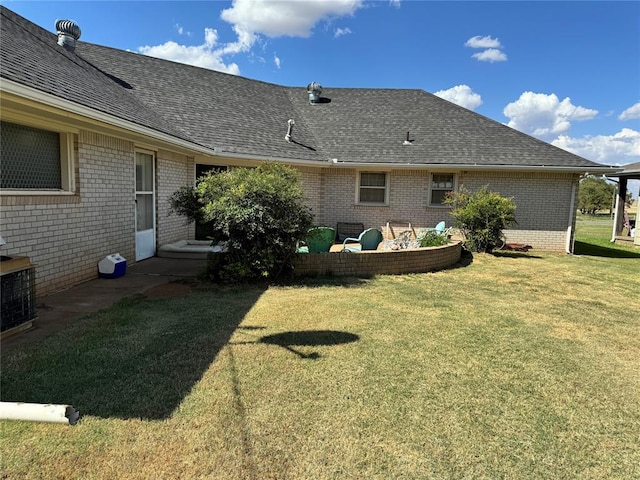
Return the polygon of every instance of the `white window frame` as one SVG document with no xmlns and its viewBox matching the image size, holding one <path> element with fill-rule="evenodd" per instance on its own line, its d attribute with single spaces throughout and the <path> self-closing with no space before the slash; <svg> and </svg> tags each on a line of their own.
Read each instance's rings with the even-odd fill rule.
<svg viewBox="0 0 640 480">
<path fill-rule="evenodd" d="M 429 175 L 428 198 L 428 206 L 434 208 L 448 208 L 449 206 L 445 204 L 441 203 L 433 203 L 433 191 L 450 191 L 454 192 L 457 191 L 457 174 L 450 172 L 431 172 Z M 434 175 L 448 175 L 452 176 L 452 188 L 434 188 L 433 184 L 434 180 Z"/>
<path fill-rule="evenodd" d="M 356 190 L 355 194 L 356 198 L 356 204 L 360 205 L 371 206 L 387 206 L 389 203 L 390 175 L 388 171 L 376 171 L 364 170 L 357 172 L 356 185 Z M 361 187 L 362 188 L 384 189 L 384 202 L 365 202 L 360 200 Z M 384 187 L 370 186 L 362 186 L 361 184 L 362 174 L 383 174 L 385 177 L 385 183 Z"/>
<path fill-rule="evenodd" d="M 75 151 L 74 147 L 75 137 L 75 133 L 68 131 L 62 131 L 40 123 L 24 122 L 14 120 L 10 118 L 7 118 L 2 121 L 59 134 L 60 144 L 60 155 L 61 185 L 60 189 L 40 189 L 36 188 L 0 189 L 0 195 L 44 195 L 75 194 Z"/>
</svg>

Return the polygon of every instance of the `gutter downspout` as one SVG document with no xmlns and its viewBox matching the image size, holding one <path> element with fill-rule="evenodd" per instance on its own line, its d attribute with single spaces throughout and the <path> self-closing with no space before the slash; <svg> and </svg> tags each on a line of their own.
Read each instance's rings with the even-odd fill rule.
<svg viewBox="0 0 640 480">
<path fill-rule="evenodd" d="M 573 182 L 572 187 L 570 204 L 569 215 L 569 224 L 567 229 L 566 244 L 565 249 L 567 254 L 573 254 L 574 247 L 573 236 L 573 226 L 576 213 L 575 210 L 576 184 L 576 182 Z"/>
<path fill-rule="evenodd" d="M 615 244 L 616 237 L 622 228 L 622 222 L 624 214 L 625 203 L 627 190 L 627 178 L 619 178 L 619 181 L 608 179 L 617 184 L 616 193 L 616 199 L 614 209 L 614 218 L 612 230 L 612 236 L 610 242 Z"/>
<path fill-rule="evenodd" d="M 616 198 L 614 210 L 614 217 L 612 231 L 612 235 L 610 241 L 610 243 L 615 243 L 616 238 L 617 234 L 617 229 L 619 218 L 618 211 L 619 213 L 619 206 L 620 198 L 619 191 L 616 197 Z M 618 192 L 621 184 L 618 184 L 617 188 Z"/>
</svg>

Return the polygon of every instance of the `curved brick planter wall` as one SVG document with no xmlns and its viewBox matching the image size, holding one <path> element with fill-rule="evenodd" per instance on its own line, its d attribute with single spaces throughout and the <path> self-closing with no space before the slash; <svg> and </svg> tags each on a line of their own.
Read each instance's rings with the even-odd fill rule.
<svg viewBox="0 0 640 480">
<path fill-rule="evenodd" d="M 384 274 L 421 273 L 447 268 L 460 261 L 462 248 L 460 242 L 455 242 L 445 246 L 393 251 L 369 251 L 354 253 L 341 252 L 331 253 L 297 254 L 294 263 L 294 275 L 299 276 L 328 275 L 345 275 L 352 276 Z"/>
</svg>

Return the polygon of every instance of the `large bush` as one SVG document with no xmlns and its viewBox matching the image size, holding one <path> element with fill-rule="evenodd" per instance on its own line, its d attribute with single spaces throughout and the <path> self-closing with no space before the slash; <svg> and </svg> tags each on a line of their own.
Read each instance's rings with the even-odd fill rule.
<svg viewBox="0 0 640 480">
<path fill-rule="evenodd" d="M 488 190 L 488 186 L 485 186 L 472 194 L 463 188 L 458 192 L 454 192 L 448 195 L 446 202 L 453 207 L 451 214 L 455 221 L 455 226 L 460 229 L 465 237 L 467 246 L 471 251 L 491 253 L 495 247 L 502 244 L 503 229 L 516 222 L 515 217 L 516 206 L 512 199 L 503 197 L 496 193 Z"/>
<path fill-rule="evenodd" d="M 303 195 L 296 170 L 277 163 L 270 163 L 254 168 L 236 168 L 223 172 L 210 174 L 200 179 L 195 188 L 184 187 L 173 194 L 170 200 L 172 211 L 185 216 L 189 221 L 208 222 L 216 240 L 226 242 L 227 252 L 209 264 L 212 276 L 221 281 L 243 281 L 264 278 L 275 278 L 290 271 L 293 257 L 298 241 L 304 238 L 313 221 L 310 211 L 304 204 Z"/>
</svg>

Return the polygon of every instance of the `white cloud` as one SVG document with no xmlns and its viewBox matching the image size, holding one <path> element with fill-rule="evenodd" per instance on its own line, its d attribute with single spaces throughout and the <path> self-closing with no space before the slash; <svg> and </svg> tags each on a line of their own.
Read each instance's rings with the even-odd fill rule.
<svg viewBox="0 0 640 480">
<path fill-rule="evenodd" d="M 348 28 L 336 28 L 334 35 L 335 38 L 339 38 L 341 36 L 350 34 L 353 32 Z"/>
<path fill-rule="evenodd" d="M 274 52 L 274 63 L 277 68 L 280 69 L 281 65 L 281 60 Z"/>
<path fill-rule="evenodd" d="M 551 143 L 556 146 L 587 159 L 600 163 L 608 165 L 617 166 L 633 163 L 640 162 L 640 132 L 625 128 L 613 135 L 586 136 L 581 138 L 574 138 L 567 136 L 560 136 Z M 640 193 L 640 180 L 629 180 L 627 187 L 636 199 Z"/>
<path fill-rule="evenodd" d="M 624 127 L 621 131 L 613 135 L 608 135 L 587 136 L 580 138 L 574 138 L 564 135 L 560 136 L 550 143 L 556 146 L 587 159 L 600 163 L 608 165 L 617 166 L 633 163 L 640 162 L 640 132 Z M 629 180 L 627 187 L 636 199 L 640 192 L 640 180 Z"/>
<path fill-rule="evenodd" d="M 233 29 L 237 36 L 237 41 L 229 43 L 219 50 L 219 55 L 235 54 L 249 51 L 258 38 L 253 32 L 243 30 L 236 25 Z"/>
<path fill-rule="evenodd" d="M 396 8 L 400 8 L 401 4 L 401 0 L 389 0 L 389 5 L 394 7 Z"/>
<path fill-rule="evenodd" d="M 186 30 L 185 30 L 183 26 L 179 24 L 175 24 L 175 28 L 178 34 L 181 35 L 191 36 L 191 32 Z"/>
<path fill-rule="evenodd" d="M 222 49 L 216 48 L 218 40 L 218 35 L 216 29 L 205 28 L 204 41 L 203 45 L 191 46 L 181 45 L 171 41 L 155 46 L 143 46 L 138 48 L 138 52 L 150 56 L 201 67 L 233 74 L 239 74 L 239 67 L 234 63 L 225 64 L 222 58 L 224 48 Z"/>
<path fill-rule="evenodd" d="M 502 112 L 509 119 L 508 126 L 548 141 L 569 131 L 572 121 L 581 121 L 593 119 L 598 114 L 597 110 L 589 109 L 573 105 L 568 97 L 561 101 L 555 94 L 544 94 L 529 92 L 523 92 L 519 99 L 507 105 Z"/>
<path fill-rule="evenodd" d="M 593 161 L 610 165 L 621 165 L 640 161 L 640 132 L 628 128 L 624 128 L 619 132 L 613 135 L 607 135 L 587 136 L 580 138 L 574 138 L 564 135 L 560 136 L 550 143 L 554 145 Z"/>
<path fill-rule="evenodd" d="M 481 37 L 479 36 L 474 36 L 469 39 L 465 42 L 465 46 L 472 48 L 480 48 L 484 49 L 499 48 L 503 48 L 498 38 L 493 38 L 490 36 Z"/>
<path fill-rule="evenodd" d="M 624 120 L 639 119 L 640 117 L 640 102 L 639 102 L 628 108 L 621 113 L 618 118 L 621 120 L 626 121 Z"/>
<path fill-rule="evenodd" d="M 237 40 L 219 46 L 217 30 L 210 28 L 205 28 L 205 43 L 197 46 L 189 46 L 170 41 L 160 45 L 138 47 L 138 52 L 151 56 L 234 74 L 240 74 L 239 68 L 236 63 L 226 63 L 224 56 L 249 52 L 262 34 L 271 37 L 288 36 L 309 37 L 313 28 L 319 21 L 352 15 L 363 6 L 363 0 L 293 0 L 289 1 L 273 0 L 233 0 L 231 7 L 221 11 L 221 18 L 231 24 Z M 175 26 L 179 34 L 184 34 L 184 28 L 177 24 Z M 350 29 L 343 29 L 340 34 L 350 33 Z M 279 61 L 273 60 L 279 69 Z"/>
<path fill-rule="evenodd" d="M 491 48 L 474 54 L 471 56 L 479 61 L 487 61 L 491 63 L 505 61 L 507 61 L 507 55 L 499 49 Z"/>
<path fill-rule="evenodd" d="M 271 37 L 287 36 L 304 37 L 309 37 L 314 26 L 321 20 L 351 15 L 363 5 L 362 0 L 308 0 L 300 1 L 256 0 L 234 0 L 231 7 L 222 11 L 221 18 L 234 26 L 240 31 L 262 34 Z"/>
<path fill-rule="evenodd" d="M 437 96 L 463 107 L 468 109 L 473 110 L 482 104 L 482 100 L 480 95 L 472 91 L 470 87 L 466 85 L 458 85 L 446 90 L 441 90 L 434 93 Z"/>
</svg>

